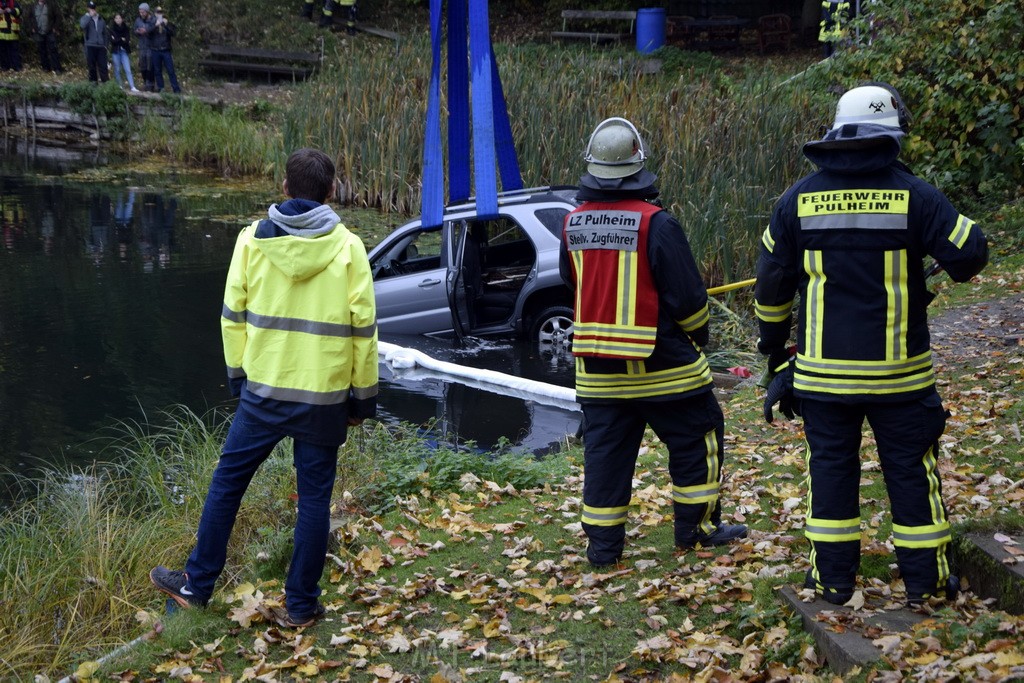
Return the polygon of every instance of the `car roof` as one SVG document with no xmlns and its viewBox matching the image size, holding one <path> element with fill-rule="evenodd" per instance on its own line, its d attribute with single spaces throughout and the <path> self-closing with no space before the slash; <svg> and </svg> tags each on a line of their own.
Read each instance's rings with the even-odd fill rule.
<svg viewBox="0 0 1024 683">
<path fill-rule="evenodd" d="M 502 207 L 517 204 L 530 204 L 554 201 L 560 201 L 574 205 L 578 204 L 575 198 L 579 188 L 574 186 L 565 185 L 529 188 L 498 193 L 498 206 Z M 450 205 L 445 208 L 446 213 L 457 211 L 472 210 L 476 205 L 476 197 L 470 197 L 467 201 Z"/>
</svg>

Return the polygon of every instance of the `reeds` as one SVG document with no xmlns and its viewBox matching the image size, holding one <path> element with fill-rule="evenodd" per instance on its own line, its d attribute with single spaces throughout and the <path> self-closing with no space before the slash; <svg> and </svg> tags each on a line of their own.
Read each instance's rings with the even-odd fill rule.
<svg viewBox="0 0 1024 683">
<path fill-rule="evenodd" d="M 603 118 L 622 115 L 637 124 L 652 154 L 647 166 L 658 174 L 663 201 L 684 226 L 709 285 L 749 277 L 773 200 L 804 171 L 798 145 L 811 137 L 810 96 L 800 91 L 798 83 L 775 88 L 785 77 L 762 67 L 724 76 L 711 61 L 668 73 L 641 75 L 639 60 L 632 53 L 530 45 L 498 48 L 497 54 L 525 186 L 574 184 L 583 170 L 582 152 L 592 128 Z M 425 108 L 429 71 L 429 44 L 413 38 L 397 49 L 370 44 L 343 46 L 334 59 L 343 67 L 324 71 L 286 116 L 283 132 L 284 150 L 314 144 L 333 153 L 352 203 L 406 213 L 419 211 Z"/>
<path fill-rule="evenodd" d="M 124 425 L 123 435 L 111 444 L 113 464 L 98 464 L 73 474 L 50 472 L 33 482 L 37 495 L 4 512 L 0 521 L 0 680 L 24 680 L 37 673 L 62 674 L 77 659 L 88 659 L 138 635 L 140 627 L 135 615 L 153 602 L 155 596 L 146 574 L 156 562 L 182 562 L 190 547 L 208 473 L 216 463 L 221 432 L 208 421 L 183 409 L 175 413 L 171 426 L 150 433 L 140 426 Z"/>
</svg>

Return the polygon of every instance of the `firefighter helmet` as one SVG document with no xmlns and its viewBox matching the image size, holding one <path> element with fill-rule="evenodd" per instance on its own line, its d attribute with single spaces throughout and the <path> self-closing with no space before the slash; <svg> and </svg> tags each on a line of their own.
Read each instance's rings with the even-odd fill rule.
<svg viewBox="0 0 1024 683">
<path fill-rule="evenodd" d="M 599 178 L 624 178 L 642 170 L 646 155 L 644 144 L 635 126 L 624 118 L 614 117 L 603 121 L 594 129 L 587 146 L 584 157 L 588 165 L 588 173 Z"/>
<path fill-rule="evenodd" d="M 846 92 L 838 101 L 833 130 L 847 124 L 866 123 L 898 128 L 906 132 L 909 128 L 909 114 L 898 93 L 892 86 L 882 83 L 873 83 L 857 87 Z"/>
</svg>

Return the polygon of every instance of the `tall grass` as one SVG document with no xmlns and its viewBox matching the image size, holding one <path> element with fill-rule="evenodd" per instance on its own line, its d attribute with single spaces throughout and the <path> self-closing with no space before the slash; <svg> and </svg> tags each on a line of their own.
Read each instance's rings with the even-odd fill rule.
<svg viewBox="0 0 1024 683">
<path fill-rule="evenodd" d="M 584 169 L 581 157 L 588 135 L 599 120 L 611 116 L 624 116 L 638 125 L 652 154 L 648 166 L 658 174 L 664 205 L 682 221 L 710 285 L 749 276 L 773 200 L 805 170 L 799 151 L 800 143 L 814 136 L 811 127 L 819 121 L 806 112 L 827 112 L 828 107 L 811 107 L 812 96 L 793 84 L 776 87 L 785 77 L 762 65 L 725 76 L 710 60 L 696 60 L 691 67 L 674 60 L 662 73 L 643 75 L 640 61 L 630 52 L 529 45 L 498 48 L 497 55 L 525 185 L 574 184 Z M 342 45 L 335 57 L 344 68 L 324 72 L 287 114 L 283 129 L 284 150 L 312 144 L 333 152 L 352 202 L 411 214 L 419 210 L 425 109 L 429 72 L 429 46 L 425 38 L 412 38 L 397 49 L 374 44 Z"/>
<path fill-rule="evenodd" d="M 146 577 L 150 567 L 159 562 L 180 565 L 189 552 L 210 473 L 217 460 L 223 429 L 213 415 L 200 417 L 182 408 L 173 414 L 170 426 L 154 430 L 126 423 L 106 452 L 112 463 L 102 463 L 76 473 L 50 472 L 33 483 L 38 495 L 3 513 L 0 524 L 0 680 L 30 679 L 35 673 L 65 674 L 72 661 L 96 656 L 139 634 L 136 612 L 154 604 L 156 596 Z M 266 520 L 254 521 L 250 505 L 249 519 L 239 525 L 241 539 L 254 535 L 253 529 Z M 268 478 L 280 487 L 281 476 Z"/>
<path fill-rule="evenodd" d="M 263 119 L 263 114 L 237 105 L 218 109 L 199 101 L 189 100 L 179 106 L 167 106 L 174 114 L 174 121 L 159 116 L 145 116 L 141 121 L 137 140 L 134 144 L 142 150 L 168 156 L 178 162 L 216 169 L 226 177 L 253 176 L 273 176 L 275 166 L 282 157 L 280 133 L 274 124 Z"/>
<path fill-rule="evenodd" d="M 148 580 L 148 571 L 157 564 L 180 568 L 190 552 L 210 478 L 228 425 L 225 416 L 216 412 L 200 416 L 180 407 L 162 420 L 166 427 L 122 423 L 103 452 L 111 461 L 76 473 L 52 472 L 24 484 L 23 492 L 33 489 L 37 495 L 0 515 L 0 680 L 27 680 L 41 671 L 49 676 L 68 674 L 79 662 L 97 659 L 142 633 L 138 612 L 158 608 L 163 601 Z M 519 487 L 537 486 L 564 476 L 565 462 L 557 458 L 538 460 L 519 454 L 506 454 L 490 459 L 471 451 L 446 448 L 428 449 L 415 425 L 388 426 L 372 421 L 353 431 L 340 452 L 335 491 L 336 506 L 348 504 L 339 492 L 352 491 L 359 503 L 378 511 L 392 508 L 396 496 L 416 495 L 424 486 L 438 492 L 456 487 L 466 472 Z M 283 578 L 290 555 L 295 512 L 291 441 L 286 439 L 262 466 L 247 491 L 232 533 L 228 561 L 218 587 L 258 578 Z"/>
</svg>

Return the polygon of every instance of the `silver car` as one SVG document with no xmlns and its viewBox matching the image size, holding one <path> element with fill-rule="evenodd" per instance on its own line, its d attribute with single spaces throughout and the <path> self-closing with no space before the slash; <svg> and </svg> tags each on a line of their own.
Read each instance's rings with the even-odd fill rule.
<svg viewBox="0 0 1024 683">
<path fill-rule="evenodd" d="M 537 188 L 499 194 L 497 216 L 480 217 L 473 202 L 447 207 L 441 225 L 424 227 L 418 219 L 399 227 L 368 253 L 373 272 L 379 330 L 383 334 L 453 334 L 457 336 L 520 336 L 546 344 L 565 346 L 572 340 L 573 295 L 559 277 L 558 256 L 564 216 L 577 206 L 575 187 Z"/>
</svg>

